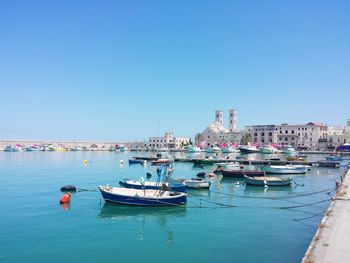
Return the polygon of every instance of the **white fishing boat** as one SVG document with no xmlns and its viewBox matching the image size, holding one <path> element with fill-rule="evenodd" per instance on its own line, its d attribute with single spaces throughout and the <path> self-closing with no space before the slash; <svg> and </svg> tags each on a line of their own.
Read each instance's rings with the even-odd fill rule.
<svg viewBox="0 0 350 263">
<path fill-rule="evenodd" d="M 200 147 L 196 146 L 193 146 L 191 145 L 187 147 L 186 150 L 187 152 L 192 153 L 199 152 L 203 152 L 203 151 Z"/>
<path fill-rule="evenodd" d="M 292 155 L 297 155 L 298 153 L 293 147 L 289 146 L 287 146 L 287 147 L 283 149 L 283 151 L 285 154 Z"/>
<path fill-rule="evenodd" d="M 196 178 L 192 178 L 190 179 L 176 179 L 176 181 L 184 183 L 188 188 L 199 189 L 206 189 L 210 187 L 211 183 L 211 181 L 203 180 L 205 179 Z"/>
<path fill-rule="evenodd" d="M 212 147 L 208 147 L 206 150 L 207 153 L 217 153 L 221 152 L 221 149 L 219 147 L 215 146 L 211 146 Z"/>
<path fill-rule="evenodd" d="M 259 149 L 261 153 L 266 154 L 272 154 L 277 153 L 277 149 L 274 147 L 270 145 L 265 146 L 259 148 Z"/>
<path fill-rule="evenodd" d="M 214 164 L 218 166 L 218 168 L 223 168 L 228 169 L 233 168 L 240 167 L 240 163 L 236 162 L 219 162 L 221 163 L 216 163 Z"/>
<path fill-rule="evenodd" d="M 267 173 L 276 174 L 303 174 L 307 172 L 308 168 L 304 166 L 292 165 L 271 165 L 269 166 L 263 166 L 262 169 L 264 171 Z"/>
<path fill-rule="evenodd" d="M 222 154 L 223 153 L 239 153 L 240 151 L 240 150 L 234 147 L 230 146 L 224 146 L 226 147 L 221 147 Z"/>
</svg>

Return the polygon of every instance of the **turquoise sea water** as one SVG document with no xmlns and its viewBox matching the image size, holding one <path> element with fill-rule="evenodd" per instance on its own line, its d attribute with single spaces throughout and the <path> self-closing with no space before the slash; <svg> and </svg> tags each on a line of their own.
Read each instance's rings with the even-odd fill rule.
<svg viewBox="0 0 350 263">
<path fill-rule="evenodd" d="M 315 192 L 320 190 L 334 188 L 335 182 L 344 171 L 344 169 L 314 168 L 306 175 L 295 175 L 295 181 L 302 186 L 263 189 L 258 187 L 235 185 L 235 180 L 231 179 L 213 178 L 210 191 L 190 191 L 187 207 L 153 208 L 131 207 L 106 204 L 98 191 L 87 191 L 74 194 L 69 207 L 60 206 L 59 200 L 62 195 L 60 188 L 64 185 L 71 184 L 80 188 L 93 190 L 102 184 L 117 185 L 120 179 L 146 177 L 146 172 L 150 170 L 154 176 L 157 167 L 137 165 L 128 166 L 127 159 L 142 153 L 89 152 L 24 152 L 12 153 L 0 152 L 0 194 L 1 206 L 0 229 L 0 262 L 101 262 L 105 260 L 116 262 L 274 262 L 299 262 L 312 238 L 323 215 L 329 204 L 329 195 L 322 193 L 294 198 L 297 194 Z M 173 177 L 190 178 L 202 170 L 193 168 L 191 163 L 175 163 Z M 311 159 L 322 159 L 322 156 L 310 156 Z M 87 165 L 82 165 L 85 159 L 91 162 Z M 204 171 L 214 170 L 209 165 Z M 296 206 L 317 203 L 309 206 Z M 120 165 L 120 160 L 124 160 L 124 164 Z"/>
</svg>

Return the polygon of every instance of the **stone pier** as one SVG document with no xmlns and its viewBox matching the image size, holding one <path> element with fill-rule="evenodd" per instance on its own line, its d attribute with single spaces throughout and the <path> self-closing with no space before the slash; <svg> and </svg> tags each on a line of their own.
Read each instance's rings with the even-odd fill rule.
<svg viewBox="0 0 350 263">
<path fill-rule="evenodd" d="M 349 189 L 350 181 L 350 169 L 342 177 L 343 181 L 337 191 L 336 195 L 331 204 L 326 214 L 321 222 L 315 235 L 301 263 L 341 263 L 350 262 L 350 187 Z"/>
</svg>

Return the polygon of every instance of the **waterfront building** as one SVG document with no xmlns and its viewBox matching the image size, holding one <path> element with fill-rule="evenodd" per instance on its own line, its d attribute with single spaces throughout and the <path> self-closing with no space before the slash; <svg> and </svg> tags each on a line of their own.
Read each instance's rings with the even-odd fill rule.
<svg viewBox="0 0 350 263">
<path fill-rule="evenodd" d="M 257 143 L 277 143 L 278 126 L 276 125 L 253 125 L 251 126 L 246 126 L 245 129 L 246 133 L 249 134 L 252 139 L 252 142 Z"/>
<path fill-rule="evenodd" d="M 187 137 L 174 137 L 173 133 L 171 132 L 167 132 L 163 135 L 165 136 L 149 137 L 148 141 L 144 142 L 137 142 L 132 144 L 131 147 L 137 149 L 153 150 L 166 149 L 170 150 L 175 149 L 183 149 L 183 148 L 191 143 L 191 138 Z"/>
<path fill-rule="evenodd" d="M 310 122 L 304 125 L 290 125 L 286 123 L 279 125 L 258 125 L 246 126 L 245 131 L 252 137 L 252 142 L 259 143 L 271 143 L 285 145 L 290 145 L 294 147 L 317 148 L 319 143 L 323 141 L 327 141 L 327 126 L 321 123 L 317 122 Z"/>
<path fill-rule="evenodd" d="M 204 131 L 196 135 L 195 140 L 195 144 L 211 145 L 218 144 L 240 144 L 243 135 L 242 131 L 236 131 L 237 115 L 237 110 L 233 109 L 229 109 L 229 117 L 228 121 L 229 121 L 228 129 L 224 127 L 223 118 L 223 111 L 219 110 L 215 111 L 215 122 L 208 125 Z"/>
</svg>

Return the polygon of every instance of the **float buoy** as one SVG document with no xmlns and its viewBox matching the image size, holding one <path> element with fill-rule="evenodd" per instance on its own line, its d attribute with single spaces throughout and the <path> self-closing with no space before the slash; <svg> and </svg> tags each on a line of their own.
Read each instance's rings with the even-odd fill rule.
<svg viewBox="0 0 350 263">
<path fill-rule="evenodd" d="M 69 192 L 65 194 L 61 197 L 60 202 L 62 204 L 71 202 L 70 201 L 71 195 Z"/>
<path fill-rule="evenodd" d="M 63 192 L 76 192 L 76 190 L 77 190 L 75 186 L 71 185 L 68 185 L 64 186 L 60 189 L 62 193 Z"/>
<path fill-rule="evenodd" d="M 84 160 L 83 163 L 85 165 L 86 165 L 90 162 L 88 160 Z"/>
<path fill-rule="evenodd" d="M 201 172 L 196 175 L 198 177 L 205 177 L 206 173 L 205 172 Z"/>
<path fill-rule="evenodd" d="M 120 164 L 123 164 L 123 160 L 120 160 Z"/>
</svg>

